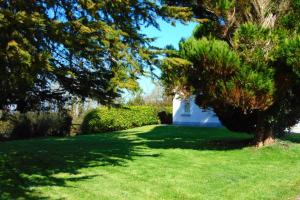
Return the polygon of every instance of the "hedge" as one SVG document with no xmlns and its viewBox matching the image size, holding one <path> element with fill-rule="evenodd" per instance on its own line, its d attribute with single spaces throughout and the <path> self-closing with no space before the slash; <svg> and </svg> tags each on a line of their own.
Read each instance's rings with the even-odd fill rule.
<svg viewBox="0 0 300 200">
<path fill-rule="evenodd" d="M 117 108 L 113 107 L 110 108 L 106 107 L 102 107 L 94 109 L 87 113 L 83 120 L 81 129 L 83 133 L 114 131 L 121 130 L 148 125 L 164 123 L 171 123 L 172 116 L 170 107 L 160 108 L 156 108 L 152 106 L 130 106 L 126 107 Z"/>
</svg>

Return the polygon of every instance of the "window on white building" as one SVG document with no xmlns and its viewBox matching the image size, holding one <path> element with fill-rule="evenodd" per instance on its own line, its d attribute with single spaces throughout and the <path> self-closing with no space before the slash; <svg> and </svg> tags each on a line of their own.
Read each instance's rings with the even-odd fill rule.
<svg viewBox="0 0 300 200">
<path fill-rule="evenodd" d="M 186 114 L 190 114 L 191 108 L 190 100 L 189 99 L 184 101 L 185 102 L 184 105 L 184 113 Z"/>
</svg>

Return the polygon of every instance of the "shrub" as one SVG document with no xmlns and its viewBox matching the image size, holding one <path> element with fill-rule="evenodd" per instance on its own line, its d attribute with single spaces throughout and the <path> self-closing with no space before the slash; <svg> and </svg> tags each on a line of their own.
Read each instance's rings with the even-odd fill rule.
<svg viewBox="0 0 300 200">
<path fill-rule="evenodd" d="M 0 141 L 3 140 L 7 139 L 11 133 L 12 129 L 13 128 L 11 123 L 8 121 L 0 120 Z"/>
<path fill-rule="evenodd" d="M 161 109 L 149 106 L 128 106 L 130 107 L 115 108 L 101 107 L 90 111 L 84 118 L 82 125 L 82 132 L 100 132 L 122 130 L 147 125 L 163 123 L 170 122 L 170 108 Z M 165 113 L 160 115 L 159 113 Z"/>
<path fill-rule="evenodd" d="M 162 111 L 158 113 L 158 116 L 160 120 L 161 124 L 172 124 L 172 113 L 171 113 L 167 111 Z"/>
<path fill-rule="evenodd" d="M 42 112 L 38 113 L 34 112 L 29 112 L 24 114 L 16 114 L 11 117 L 11 122 L 13 127 L 11 135 L 11 138 L 15 139 L 20 138 L 28 138 L 42 136 L 52 136 L 50 135 L 60 136 L 69 135 L 72 123 L 72 117 L 65 112 L 61 113 L 54 113 Z"/>
</svg>

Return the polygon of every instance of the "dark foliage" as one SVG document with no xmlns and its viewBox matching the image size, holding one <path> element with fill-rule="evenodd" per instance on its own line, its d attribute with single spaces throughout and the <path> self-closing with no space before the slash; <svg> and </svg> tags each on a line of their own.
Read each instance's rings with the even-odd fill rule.
<svg viewBox="0 0 300 200">
<path fill-rule="evenodd" d="M 173 119 L 172 116 L 172 112 L 164 111 L 160 111 L 159 113 L 158 111 L 158 116 L 160 120 L 161 124 L 172 124 Z"/>
<path fill-rule="evenodd" d="M 49 136 L 65 136 L 70 134 L 72 123 L 72 118 L 69 114 L 65 113 L 60 114 L 56 113 L 49 113 L 41 112 L 39 113 L 29 112 L 22 114 L 17 114 L 11 117 L 11 121 L 13 129 L 10 135 L 10 139 L 26 139 L 34 137 Z"/>
</svg>

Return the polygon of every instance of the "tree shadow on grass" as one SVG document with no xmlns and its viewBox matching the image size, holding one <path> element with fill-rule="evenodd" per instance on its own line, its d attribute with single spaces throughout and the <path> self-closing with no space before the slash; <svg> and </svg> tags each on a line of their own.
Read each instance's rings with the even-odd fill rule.
<svg viewBox="0 0 300 200">
<path fill-rule="evenodd" d="M 205 150 L 229 150 L 240 149 L 251 145 L 253 138 L 252 136 L 242 133 L 234 133 L 229 131 L 224 128 L 208 128 L 190 127 L 168 126 L 158 126 L 153 129 L 149 132 L 140 134 L 138 136 L 144 139 L 144 144 L 151 148 L 159 148 L 163 149 L 178 148 L 182 149 Z"/>
<path fill-rule="evenodd" d="M 48 199 L 48 197 L 38 193 L 34 189 L 34 187 L 47 186 L 53 186 L 70 187 L 67 182 L 83 181 L 97 176 L 101 176 L 101 172 L 95 175 L 83 176 L 80 172 L 81 169 L 100 166 L 125 166 L 128 161 L 141 157 L 158 157 L 160 154 L 155 154 L 145 151 L 145 146 L 151 148 L 157 149 L 161 148 L 164 149 L 175 148 L 201 150 L 226 150 L 243 148 L 249 144 L 249 139 L 252 139 L 248 135 L 230 132 L 225 129 L 212 128 L 179 127 L 173 126 L 157 126 L 147 132 L 140 132 L 133 130 L 111 133 L 63 138 L 51 138 L 28 140 L 24 140 L 0 143 L 0 199 L 16 199 L 20 198 L 25 199 Z M 59 176 L 59 174 L 68 174 L 64 176 Z"/>
<path fill-rule="evenodd" d="M 125 166 L 127 161 L 133 159 L 132 156 L 158 156 L 156 155 L 148 155 L 135 148 L 134 140 L 122 136 L 122 133 L 117 133 L 79 136 L 72 138 L 48 138 L 36 140 L 24 140 L 0 143 L 0 200 L 11 199 L 49 199 L 33 190 L 32 187 L 45 186 L 58 186 L 69 187 L 67 182 L 72 181 L 84 181 L 82 180 L 93 178 L 94 176 L 81 176 L 79 170 L 88 167 L 111 165 Z M 56 175 L 62 173 L 66 173 L 68 178 Z M 102 176 L 98 174 L 96 176 Z"/>
</svg>

